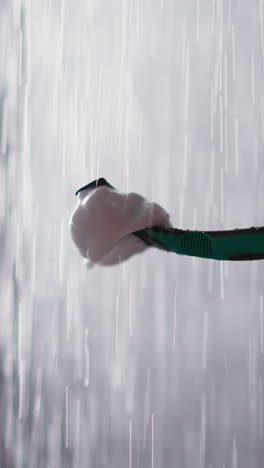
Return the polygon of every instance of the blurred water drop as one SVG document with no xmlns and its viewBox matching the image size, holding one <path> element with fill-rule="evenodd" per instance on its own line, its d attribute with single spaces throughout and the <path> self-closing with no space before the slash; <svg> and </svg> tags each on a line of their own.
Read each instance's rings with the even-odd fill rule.
<svg viewBox="0 0 264 468">
<path fill-rule="evenodd" d="M 84 332 L 84 340 L 85 358 L 85 378 L 84 383 L 85 387 L 88 387 L 89 383 L 90 373 L 90 358 L 88 342 L 88 329 L 86 328 Z"/>
</svg>

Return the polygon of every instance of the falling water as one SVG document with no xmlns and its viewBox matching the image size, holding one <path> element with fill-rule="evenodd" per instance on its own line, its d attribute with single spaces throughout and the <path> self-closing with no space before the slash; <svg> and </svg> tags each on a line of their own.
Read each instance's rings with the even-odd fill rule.
<svg viewBox="0 0 264 468">
<path fill-rule="evenodd" d="M 229 229 L 263 225 L 264 169 L 264 113 L 263 68 L 264 64 L 263 1 L 199 0 L 79 0 L 75 2 L 43 0 L 1 0 L 0 5 L 0 311 L 0 468 L 142 467 L 161 468 L 261 468 L 264 460 L 263 356 L 263 262 L 225 262 L 181 256 L 152 249 L 117 266 L 87 269 L 71 241 L 68 220 L 76 204 L 75 190 L 98 177 L 104 177 L 119 190 L 139 193 L 163 206 L 170 214 L 175 228 L 204 230 Z"/>
</svg>

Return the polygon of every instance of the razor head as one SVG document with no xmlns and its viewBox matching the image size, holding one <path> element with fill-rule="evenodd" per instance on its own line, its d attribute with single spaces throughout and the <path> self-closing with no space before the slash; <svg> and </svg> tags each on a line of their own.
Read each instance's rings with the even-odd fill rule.
<svg viewBox="0 0 264 468">
<path fill-rule="evenodd" d="M 88 184 L 82 187 L 78 190 L 76 191 L 75 195 L 77 196 L 81 191 L 88 190 L 92 190 L 97 188 L 101 186 L 106 186 L 110 187 L 115 190 L 115 188 L 110 184 L 109 184 L 105 178 L 99 178 Z"/>
</svg>

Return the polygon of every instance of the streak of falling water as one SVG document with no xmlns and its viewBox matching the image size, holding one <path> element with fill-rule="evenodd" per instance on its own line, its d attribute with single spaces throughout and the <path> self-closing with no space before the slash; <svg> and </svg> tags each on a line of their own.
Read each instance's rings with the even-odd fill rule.
<svg viewBox="0 0 264 468">
<path fill-rule="evenodd" d="M 205 462 L 205 458 L 206 440 L 206 395 L 202 395 L 201 402 L 201 424 L 200 443 L 200 466 L 203 467 Z"/>
<path fill-rule="evenodd" d="M 261 48 L 262 56 L 264 59 L 264 41 L 263 24 L 263 0 L 259 0 L 259 10 L 260 22 L 260 26 L 261 44 Z"/>
<path fill-rule="evenodd" d="M 198 46 L 199 42 L 200 28 L 200 0 L 196 0 L 196 43 Z"/>
<path fill-rule="evenodd" d="M 237 455 L 237 448 L 236 437 L 233 438 L 232 453 L 232 468 L 238 468 Z"/>
<path fill-rule="evenodd" d="M 85 357 L 85 379 L 84 383 L 85 387 L 88 387 L 89 383 L 90 367 L 90 359 L 88 341 L 88 330 L 87 328 L 85 329 L 84 338 Z"/>
<path fill-rule="evenodd" d="M 147 388 L 145 392 L 144 403 L 144 424 L 143 431 L 144 429 L 143 448 L 145 452 L 146 446 L 146 432 L 148 427 L 149 421 L 149 416 L 150 408 L 149 410 L 150 404 L 150 369 L 148 369 L 147 372 Z"/>
<path fill-rule="evenodd" d="M 235 41 L 235 31 L 234 26 L 233 24 L 231 29 L 232 31 L 232 65 L 233 81 L 235 81 L 236 75 L 236 58 Z"/>
<path fill-rule="evenodd" d="M 129 468 L 132 468 L 132 421 L 130 418 L 129 423 Z"/>
</svg>

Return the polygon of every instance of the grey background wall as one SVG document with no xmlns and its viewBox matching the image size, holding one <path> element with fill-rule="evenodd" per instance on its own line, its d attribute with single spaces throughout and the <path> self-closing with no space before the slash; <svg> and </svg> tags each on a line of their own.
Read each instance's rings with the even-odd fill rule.
<svg viewBox="0 0 264 468">
<path fill-rule="evenodd" d="M 263 2 L 201 0 L 128 0 L 86 1 L 13 0 L 0 2 L 0 98 L 0 249 L 0 318 L 1 369 L 0 376 L 0 467 L 100 467 L 259 468 L 263 466 L 263 262 L 221 262 L 177 256 L 152 249 L 119 266 L 86 271 L 70 238 L 68 220 L 76 202 L 74 192 L 81 186 L 101 176 L 122 191 L 135 191 L 160 204 L 169 212 L 174 226 L 186 229 L 229 229 L 263 225 L 263 153 L 264 131 L 263 64 L 264 55 Z"/>
</svg>

